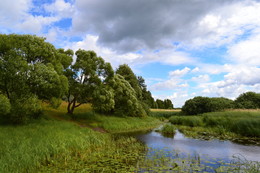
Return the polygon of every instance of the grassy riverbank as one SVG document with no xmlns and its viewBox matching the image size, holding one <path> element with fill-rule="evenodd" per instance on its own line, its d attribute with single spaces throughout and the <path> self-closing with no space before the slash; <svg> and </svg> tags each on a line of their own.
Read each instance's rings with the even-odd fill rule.
<svg viewBox="0 0 260 173">
<path fill-rule="evenodd" d="M 173 116 L 168 120 L 173 124 L 178 125 L 178 127 L 185 135 L 190 136 L 199 136 L 207 138 L 216 137 L 223 139 L 239 139 L 241 138 L 248 139 L 260 142 L 260 111 L 243 111 L 232 111 L 218 112 L 206 113 L 201 115 L 195 116 Z"/>
<path fill-rule="evenodd" d="M 81 172 L 107 172 L 115 170 L 119 170 L 122 172 L 127 172 L 132 170 L 136 170 L 136 165 L 146 148 L 142 143 L 138 142 L 135 138 L 129 137 L 115 137 L 108 133 L 101 133 L 89 129 L 97 127 L 102 128 L 109 132 L 120 132 L 149 129 L 154 127 L 161 122 L 157 119 L 149 117 L 143 118 L 122 118 L 110 116 L 99 115 L 92 112 L 90 105 L 84 105 L 75 112 L 75 120 L 71 120 L 65 111 L 66 105 L 63 103 L 60 108 L 56 110 L 46 106 L 43 118 L 26 125 L 20 126 L 0 126 L 0 172 L 36 172 L 55 172 L 59 171 L 64 172 L 68 171 Z"/>
</svg>

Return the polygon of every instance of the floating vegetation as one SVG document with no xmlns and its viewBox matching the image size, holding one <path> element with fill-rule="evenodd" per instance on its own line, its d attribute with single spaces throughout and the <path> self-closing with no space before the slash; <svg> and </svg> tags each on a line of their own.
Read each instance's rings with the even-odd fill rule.
<svg viewBox="0 0 260 173">
<path fill-rule="evenodd" d="M 138 172 L 196 172 L 214 172 L 218 173 L 231 172 L 246 172 L 255 173 L 260 171 L 260 162 L 249 161 L 239 155 L 233 157 L 232 161 L 227 161 L 215 158 L 215 159 L 205 157 L 207 156 L 200 157 L 200 155 L 191 156 L 191 155 L 178 152 L 173 150 L 161 149 L 161 150 L 149 148 L 146 156 L 143 160 L 139 162 L 139 167 L 140 167 Z"/>
</svg>

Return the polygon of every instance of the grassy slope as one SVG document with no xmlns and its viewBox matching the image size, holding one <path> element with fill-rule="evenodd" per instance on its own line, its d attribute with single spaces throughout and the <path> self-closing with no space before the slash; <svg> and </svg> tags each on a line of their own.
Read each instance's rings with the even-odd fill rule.
<svg viewBox="0 0 260 173">
<path fill-rule="evenodd" d="M 76 110 L 76 121 L 71 121 L 69 117 L 65 114 L 66 106 L 64 102 L 59 109 L 55 110 L 45 106 L 45 114 L 43 119 L 34 122 L 27 125 L 19 126 L 0 126 L 0 172 L 35 172 L 35 170 L 42 172 L 68 171 L 85 172 L 89 171 L 92 172 L 109 171 L 117 169 L 124 172 L 134 170 L 140 154 L 145 149 L 144 145 L 138 142 L 133 138 L 116 138 L 107 133 L 102 133 L 96 132 L 88 128 L 83 128 L 78 124 L 89 124 L 93 126 L 100 126 L 112 132 L 150 128 L 160 123 L 157 119 L 148 117 L 143 119 L 137 118 L 129 118 L 107 117 L 100 115 L 92 114 L 90 105 L 84 105 Z"/>
</svg>

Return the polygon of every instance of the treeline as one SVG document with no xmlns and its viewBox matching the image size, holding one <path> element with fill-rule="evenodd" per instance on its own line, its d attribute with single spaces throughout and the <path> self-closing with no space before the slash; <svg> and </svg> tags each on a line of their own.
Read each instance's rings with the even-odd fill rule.
<svg viewBox="0 0 260 173">
<path fill-rule="evenodd" d="M 174 107 L 174 106 L 171 101 L 170 99 L 160 100 L 161 99 L 156 99 L 156 100 L 152 108 L 157 109 L 173 109 Z"/>
<path fill-rule="evenodd" d="M 203 97 L 199 96 L 192 99 L 187 100 L 182 108 L 182 112 L 187 115 L 191 115 L 202 114 L 202 113 L 220 111 L 227 109 L 260 109 L 260 93 L 251 92 L 247 92 L 238 96 L 234 101 L 230 99 L 222 97 L 216 98 Z"/>
<path fill-rule="evenodd" d="M 45 38 L 29 35 L 8 35 L 0 34 L 0 119 L 10 122 L 17 123 L 22 123 L 34 118 L 39 118 L 42 112 L 41 102 L 45 102 L 56 108 L 61 104 L 62 99 L 68 102 L 67 111 L 73 119 L 73 113 L 76 108 L 85 103 L 91 103 L 95 111 L 110 115 L 125 116 L 136 116 L 141 117 L 149 114 L 149 109 L 153 107 L 160 108 L 172 108 L 172 105 L 168 103 L 170 101 L 164 101 L 162 106 L 160 101 L 155 101 L 152 96 L 150 91 L 148 91 L 144 79 L 140 76 L 136 76 L 128 65 L 121 65 L 114 71 L 110 63 L 106 62 L 93 51 L 88 51 L 80 49 L 74 53 L 72 50 L 56 49 L 52 44 L 45 42 Z M 77 57 L 75 63 L 73 63 L 73 57 Z"/>
</svg>

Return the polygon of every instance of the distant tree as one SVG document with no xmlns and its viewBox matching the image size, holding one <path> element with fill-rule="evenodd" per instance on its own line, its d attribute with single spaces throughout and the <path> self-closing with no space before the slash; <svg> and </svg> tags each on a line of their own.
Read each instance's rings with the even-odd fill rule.
<svg viewBox="0 0 260 173">
<path fill-rule="evenodd" d="M 92 102 L 94 92 L 98 92 L 96 90 L 100 90 L 99 93 L 103 93 L 101 86 L 106 84 L 112 77 L 113 79 L 114 72 L 110 64 L 105 62 L 101 57 L 98 57 L 94 51 L 88 51 L 79 49 L 75 54 L 77 58 L 75 63 L 71 67 L 67 69 L 65 73 L 69 81 L 69 89 L 67 99 L 68 103 L 67 110 L 68 114 L 73 114 L 75 108 L 79 107 L 82 103 L 88 103 Z"/>
<path fill-rule="evenodd" d="M 190 115 L 194 115 L 204 113 L 213 111 L 212 110 L 212 105 L 210 99 L 211 98 L 205 97 L 197 96 L 199 97 L 195 97 L 192 99 L 187 100 L 182 108 L 182 112 L 185 114 Z"/>
<path fill-rule="evenodd" d="M 211 106 L 211 111 L 219 111 L 227 109 L 230 109 L 234 107 L 234 101 L 230 99 L 222 97 L 216 97 L 214 98 L 210 98 Z"/>
<path fill-rule="evenodd" d="M 253 92 L 247 92 L 240 95 L 240 96 L 236 98 L 235 103 L 236 108 L 251 109 L 253 109 L 260 108 L 260 94 Z"/>
<path fill-rule="evenodd" d="M 159 99 L 156 99 L 156 104 L 157 102 L 158 109 L 165 109 L 164 101 Z"/>
<path fill-rule="evenodd" d="M 174 108 L 172 103 L 170 99 L 165 99 L 164 102 L 164 108 L 167 109 L 173 109 Z"/>
</svg>

